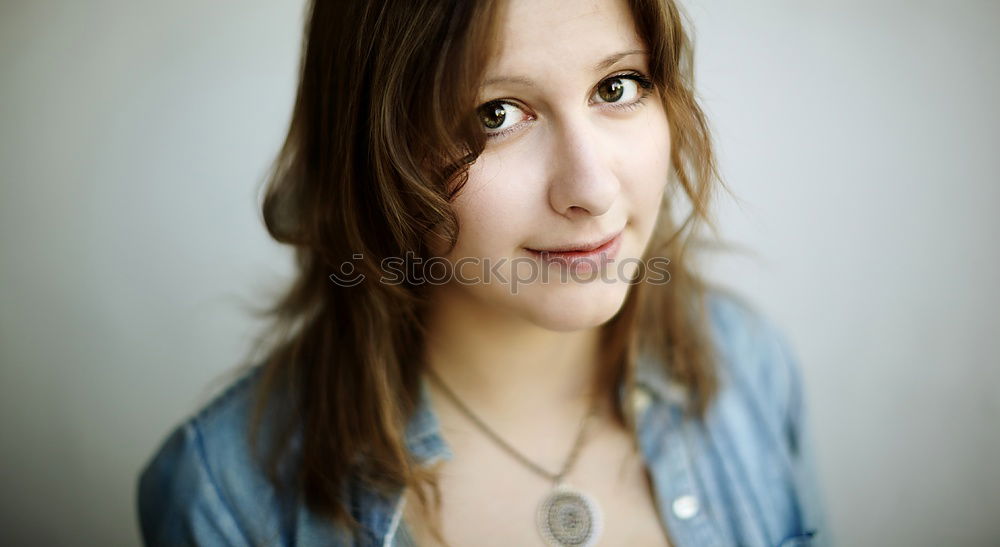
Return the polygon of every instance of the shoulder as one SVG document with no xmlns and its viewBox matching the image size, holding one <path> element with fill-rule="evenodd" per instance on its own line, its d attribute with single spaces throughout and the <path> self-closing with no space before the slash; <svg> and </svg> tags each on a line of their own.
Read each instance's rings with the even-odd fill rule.
<svg viewBox="0 0 1000 547">
<path fill-rule="evenodd" d="M 239 545 L 284 543 L 277 535 L 282 528 L 282 504 L 253 457 L 248 436 L 254 394 L 260 371 L 256 367 L 246 371 L 210 401 L 172 430 L 143 468 L 139 476 L 137 498 L 140 524 L 144 542 L 149 545 Z"/>
<path fill-rule="evenodd" d="M 710 321 L 711 336 L 718 356 L 717 364 L 724 388 L 736 390 L 744 397 L 748 397 L 767 405 L 770 414 L 775 420 L 787 416 L 796 397 L 801 396 L 801 374 L 798 356 L 783 329 L 745 297 L 729 289 L 715 288 L 706 294 L 706 305 Z"/>
<path fill-rule="evenodd" d="M 742 461 L 744 469 L 751 470 L 745 486 L 748 490 L 761 489 L 756 498 L 769 500 L 773 511 L 759 517 L 763 523 L 771 519 L 774 530 L 781 530 L 789 540 L 820 533 L 811 539 L 810 545 L 828 545 L 831 538 L 825 519 L 825 506 L 816 469 L 801 366 L 798 354 L 781 327 L 745 298 L 727 289 L 713 289 L 706 296 L 712 339 L 716 350 L 719 392 L 711 412 L 710 428 L 730 449 L 723 457 L 732 461 Z"/>
</svg>

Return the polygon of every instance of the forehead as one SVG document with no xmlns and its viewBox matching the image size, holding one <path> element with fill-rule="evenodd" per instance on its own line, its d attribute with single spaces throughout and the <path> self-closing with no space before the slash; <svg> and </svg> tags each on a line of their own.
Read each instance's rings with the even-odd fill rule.
<svg viewBox="0 0 1000 547">
<path fill-rule="evenodd" d="M 635 29 L 633 19 L 625 0 L 509 0 L 501 25 L 501 41 L 498 55 L 490 60 L 487 69 L 487 76 L 543 74 L 553 74 L 576 70 L 591 70 L 596 63 L 617 52 L 644 48 L 643 44 Z"/>
</svg>

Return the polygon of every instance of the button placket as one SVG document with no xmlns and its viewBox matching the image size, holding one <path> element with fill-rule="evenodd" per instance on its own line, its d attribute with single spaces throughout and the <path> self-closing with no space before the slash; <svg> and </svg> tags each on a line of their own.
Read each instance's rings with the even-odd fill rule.
<svg viewBox="0 0 1000 547">
<path fill-rule="evenodd" d="M 650 412 L 640 425 L 644 456 L 647 462 L 654 462 L 650 467 L 661 516 L 676 543 L 684 545 L 724 545 L 722 538 L 704 507 L 703 493 L 698 489 L 689 457 L 689 452 L 679 415 L 680 409 L 663 406 L 662 411 Z"/>
</svg>

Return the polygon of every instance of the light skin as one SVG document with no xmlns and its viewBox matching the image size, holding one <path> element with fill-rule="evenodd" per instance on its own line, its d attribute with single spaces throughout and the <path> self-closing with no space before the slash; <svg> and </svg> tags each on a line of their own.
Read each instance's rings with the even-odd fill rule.
<svg viewBox="0 0 1000 547">
<path fill-rule="evenodd" d="M 649 76 L 648 61 L 644 48 L 625 6 L 615 2 L 584 2 L 577 0 L 513 1 L 505 16 L 500 54 L 489 62 L 479 104 L 503 101 L 504 121 L 495 129 L 484 124 L 484 132 L 501 135 L 489 140 L 484 152 L 470 168 L 468 183 L 452 204 L 461 225 L 456 246 L 444 257 L 453 262 L 470 256 L 492 264 L 507 260 L 499 270 L 512 280 L 511 260 L 536 260 L 525 248 L 549 248 L 624 231 L 616 262 L 641 260 L 658 215 L 669 169 L 670 129 L 656 89 L 645 90 L 631 75 Z M 617 262 L 606 273 L 613 282 L 600 280 L 559 282 L 560 266 L 550 265 L 550 283 L 538 280 L 518 285 L 516 295 L 508 283 L 452 283 L 435 288 L 428 332 L 430 365 L 483 414 L 510 431 L 524 431 L 518 424 L 541 413 L 581 417 L 596 362 L 598 329 L 619 311 L 631 285 L 619 276 Z M 624 277 L 632 275 L 634 268 L 624 267 Z M 610 58 L 613 64 L 594 67 Z M 620 93 L 607 93 L 616 85 Z M 528 271 L 524 262 L 518 274 Z"/>
<path fill-rule="evenodd" d="M 461 226 L 456 246 L 443 256 L 453 262 L 467 256 L 491 261 L 535 259 L 526 248 L 549 248 L 622 232 L 621 246 L 609 277 L 615 281 L 558 281 L 559 265 L 552 265 L 555 281 L 519 284 L 516 295 L 505 283 L 449 284 L 434 287 L 428 325 L 427 363 L 494 430 L 538 464 L 553 471 L 562 465 L 590 401 L 592 378 L 598 367 L 598 329 L 619 311 L 627 295 L 634 266 L 618 278 L 617 261 L 642 259 L 657 219 L 670 167 L 670 128 L 656 88 L 645 90 L 639 81 L 649 77 L 648 59 L 624 1 L 512 0 L 504 17 L 501 50 L 488 64 L 479 104 L 502 101 L 503 123 L 483 126 L 484 133 L 498 133 L 471 167 L 467 185 L 452 204 Z M 476 527 L 498 519 L 504 522 L 531 522 L 531 512 L 549 484 L 498 449 L 432 385 L 433 406 L 456 458 L 443 473 L 447 536 L 458 544 L 477 535 Z M 631 459 L 630 436 L 599 419 L 571 477 L 604 477 L 588 486 L 605 507 L 614 502 L 621 515 L 608 515 L 610 544 L 663 544 L 640 462 Z M 538 544 L 532 526 L 499 530 L 498 544 Z M 490 488 L 489 508 L 476 502 L 478 488 Z M 509 262 L 498 269 L 512 278 Z M 621 468 L 621 475 L 607 472 L 608 468 Z M 491 476 L 504 479 L 490 487 Z"/>
</svg>

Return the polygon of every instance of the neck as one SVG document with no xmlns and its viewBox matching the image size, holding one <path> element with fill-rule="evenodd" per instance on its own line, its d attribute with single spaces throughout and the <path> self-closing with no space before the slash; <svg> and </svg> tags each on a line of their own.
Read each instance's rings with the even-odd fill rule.
<svg viewBox="0 0 1000 547">
<path fill-rule="evenodd" d="M 425 362 L 465 404 L 482 417 L 502 422 L 521 423 L 544 416 L 578 420 L 589 406 L 594 395 L 593 390 L 600 365 L 599 354 L 600 327 L 566 332 L 551 331 L 504 310 L 484 305 L 460 291 L 439 287 L 427 318 Z"/>
</svg>

